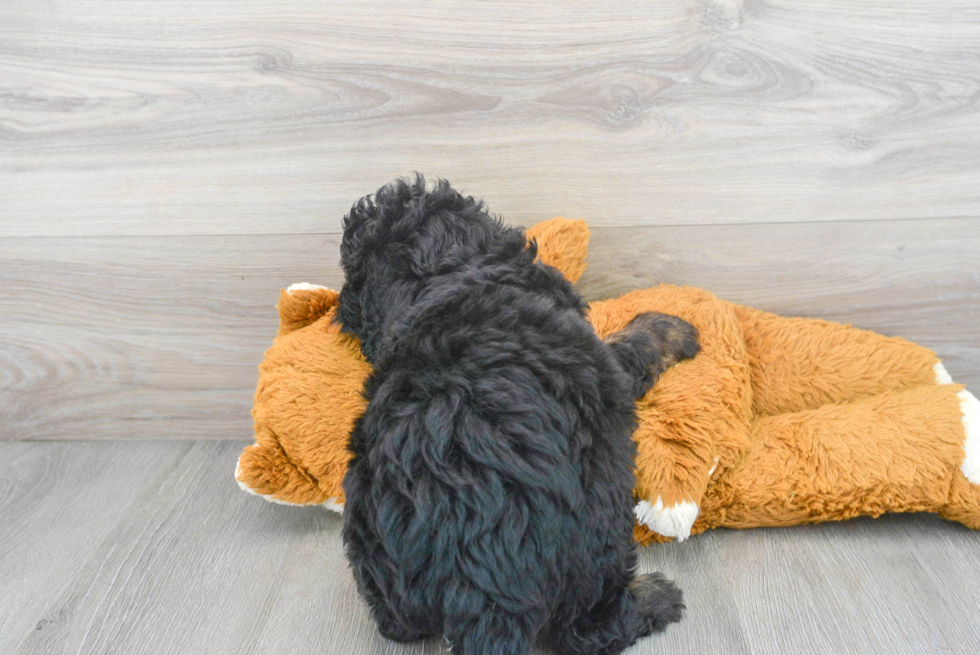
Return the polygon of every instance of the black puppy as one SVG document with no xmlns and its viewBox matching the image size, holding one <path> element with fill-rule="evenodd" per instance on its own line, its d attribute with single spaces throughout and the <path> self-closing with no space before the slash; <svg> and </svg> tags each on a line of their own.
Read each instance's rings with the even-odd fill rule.
<svg viewBox="0 0 980 655">
<path fill-rule="evenodd" d="M 345 478 L 344 542 L 356 581 L 384 636 L 402 642 L 440 634 L 462 655 L 527 654 L 538 632 L 547 628 L 559 653 L 612 655 L 682 617 L 681 591 L 659 574 L 637 576 L 633 515 L 635 398 L 646 391 L 667 365 L 698 352 L 695 330 L 679 318 L 645 313 L 606 343 L 597 338 L 585 317 L 582 299 L 556 269 L 535 262 L 536 248 L 519 228 L 508 227 L 487 213 L 481 202 L 460 195 L 442 180 L 429 189 L 421 175 L 413 181 L 398 180 L 356 203 L 345 220 L 341 260 L 347 280 L 341 292 L 339 316 L 344 330 L 357 336 L 375 372 L 366 383 L 367 410 L 355 426 L 349 445 L 354 455 Z"/>
</svg>

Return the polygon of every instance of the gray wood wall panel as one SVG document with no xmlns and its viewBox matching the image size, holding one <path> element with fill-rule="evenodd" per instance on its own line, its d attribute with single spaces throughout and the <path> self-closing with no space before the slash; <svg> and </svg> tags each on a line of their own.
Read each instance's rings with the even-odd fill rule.
<svg viewBox="0 0 980 655">
<path fill-rule="evenodd" d="M 447 177 L 472 193 L 492 198 L 498 211 L 530 223 L 553 213 L 589 216 L 597 226 L 886 219 L 980 216 L 980 5 L 971 0 L 945 2 L 672 0 L 599 3 L 312 1 L 281 3 L 191 2 L 144 3 L 85 1 L 55 4 L 14 0 L 0 6 L 0 217 L 0 236 L 318 233 L 358 197 L 395 175 L 417 170 Z"/>
<path fill-rule="evenodd" d="M 336 235 L 288 236 L 69 238 L 9 238 L 0 243 L 0 386 L 7 402 L 0 403 L 0 439 L 184 439 L 243 438 L 251 433 L 249 410 L 259 362 L 276 331 L 278 290 L 298 280 L 338 287 L 342 284 Z M 825 318 L 915 340 L 939 352 L 956 380 L 980 389 L 980 224 L 975 219 L 594 229 L 588 268 L 579 285 L 588 299 L 601 299 L 662 282 L 700 285 L 727 299 L 779 313 Z"/>
</svg>

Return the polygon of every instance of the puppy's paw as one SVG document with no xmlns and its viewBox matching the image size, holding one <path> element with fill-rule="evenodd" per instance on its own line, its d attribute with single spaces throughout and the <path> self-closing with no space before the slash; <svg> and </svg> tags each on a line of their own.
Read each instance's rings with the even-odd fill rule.
<svg viewBox="0 0 980 655">
<path fill-rule="evenodd" d="M 645 395 L 665 370 L 679 361 L 693 357 L 700 351 L 697 331 L 691 324 L 677 317 L 656 312 L 638 314 L 624 329 L 607 337 L 607 342 L 632 379 L 634 398 Z"/>
<path fill-rule="evenodd" d="M 378 618 L 377 622 L 379 633 L 385 638 L 393 641 L 405 643 L 417 641 L 424 639 L 432 635 L 413 629 L 407 628 L 400 623 L 392 619 L 382 619 Z"/>
<path fill-rule="evenodd" d="M 693 325 L 678 317 L 657 312 L 648 312 L 637 315 L 626 327 L 622 332 L 627 333 L 644 332 L 650 336 L 654 347 L 659 353 L 661 361 L 660 365 L 661 371 L 683 360 L 693 358 L 701 349 L 698 339 L 698 331 Z"/>
</svg>

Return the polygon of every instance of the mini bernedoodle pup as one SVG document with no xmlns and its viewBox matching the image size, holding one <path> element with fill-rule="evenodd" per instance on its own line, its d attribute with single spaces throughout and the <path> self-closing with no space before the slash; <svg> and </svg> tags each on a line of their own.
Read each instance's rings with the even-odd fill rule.
<svg viewBox="0 0 980 655">
<path fill-rule="evenodd" d="M 340 296 L 339 319 L 345 331 L 357 336 L 374 371 L 364 387 L 368 405 L 351 436 L 352 459 L 345 480 L 344 543 L 356 582 L 385 638 L 407 642 L 441 634 L 459 655 L 507 655 L 528 653 L 538 633 L 546 630 L 559 654 L 612 654 L 682 618 L 682 592 L 659 574 L 636 575 L 633 510 L 635 398 L 644 393 L 667 366 L 699 351 L 695 329 L 676 317 L 645 313 L 608 341 L 598 339 L 584 316 L 584 301 L 557 270 L 536 262 L 536 245 L 527 242 L 523 230 L 501 224 L 478 200 L 460 195 L 441 179 L 431 186 L 419 175 L 413 180 L 398 180 L 357 202 L 345 218 L 341 254 L 346 281 Z"/>
</svg>

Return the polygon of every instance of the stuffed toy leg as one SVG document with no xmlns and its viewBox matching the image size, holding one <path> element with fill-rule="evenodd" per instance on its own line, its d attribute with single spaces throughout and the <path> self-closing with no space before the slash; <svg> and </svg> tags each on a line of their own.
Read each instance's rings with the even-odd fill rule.
<svg viewBox="0 0 980 655">
<path fill-rule="evenodd" d="M 736 307 L 750 356 L 753 417 L 745 459 L 725 475 L 719 475 L 705 501 L 703 518 L 693 526 L 696 533 L 715 526 L 748 527 L 846 519 L 861 515 L 877 516 L 887 512 L 930 511 L 980 530 L 980 401 L 951 379 L 933 352 L 910 342 L 824 321 L 785 318 L 743 307 Z"/>
<path fill-rule="evenodd" d="M 745 417 L 747 421 L 720 440 L 684 425 L 677 429 L 668 422 L 641 440 L 638 477 L 650 486 L 640 491 L 637 537 L 642 542 L 682 539 L 712 527 L 749 527 L 791 525 L 894 512 L 930 511 L 980 530 L 980 401 L 951 380 L 934 353 L 910 342 L 826 321 L 783 317 L 740 306 L 712 307 L 713 317 L 730 309 L 739 327 L 725 326 L 742 337 L 724 345 L 730 360 L 725 371 L 748 387 L 742 396 L 728 391 L 727 399 L 740 399 L 734 406 L 709 409 L 712 415 L 726 414 L 734 424 Z M 696 414 L 691 399 L 675 400 L 670 386 L 684 386 L 665 377 L 651 399 L 654 407 L 641 410 L 642 416 Z M 701 296 L 692 290 L 659 289 L 688 296 L 675 309 L 700 306 Z M 682 315 L 701 329 L 720 329 L 699 323 L 697 314 Z M 662 393 L 670 404 L 656 408 Z"/>
<path fill-rule="evenodd" d="M 846 519 L 863 515 L 878 516 L 887 512 L 930 511 L 980 530 L 980 486 L 971 483 L 963 473 L 964 437 L 957 386 L 931 384 L 872 397 L 850 403 L 826 405 L 816 409 L 759 418 L 752 423 L 746 456 L 735 468 L 718 477 L 703 500 L 702 516 L 693 526 L 692 534 L 713 527 L 785 526 L 811 522 Z"/>
</svg>

